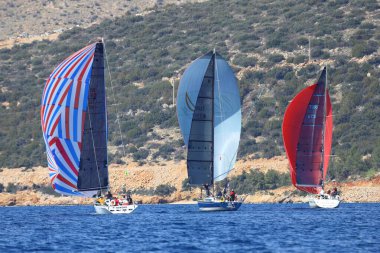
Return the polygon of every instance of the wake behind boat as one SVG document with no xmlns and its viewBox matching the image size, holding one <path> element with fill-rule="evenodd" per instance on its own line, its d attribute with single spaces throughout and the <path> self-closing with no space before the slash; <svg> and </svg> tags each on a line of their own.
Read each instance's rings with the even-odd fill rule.
<svg viewBox="0 0 380 253">
<path fill-rule="evenodd" d="M 104 45 L 102 40 L 88 46 L 78 51 L 67 58 L 54 69 L 46 83 L 42 97 L 41 114 L 41 123 L 46 149 L 49 170 L 49 174 L 53 189 L 60 194 L 83 197 L 92 197 L 101 192 L 109 189 L 107 146 L 107 123 L 106 100 L 104 69 Z M 95 206 L 96 212 L 101 213 L 129 213 L 137 207 L 126 207 L 120 208 L 108 204 L 108 208 Z"/>
<path fill-rule="evenodd" d="M 291 179 L 294 186 L 300 190 L 310 193 L 314 195 L 309 202 L 310 207 L 331 208 L 335 208 L 339 206 L 340 198 L 335 187 L 333 195 L 324 194 L 323 188 L 327 173 L 331 151 L 333 123 L 332 114 L 332 107 L 327 86 L 327 70 L 324 68 L 317 83 L 306 88 L 296 95 L 287 108 L 284 117 L 282 129 L 283 135 L 283 140 L 287 156 L 289 160 Z"/>
<path fill-rule="evenodd" d="M 190 185 L 199 186 L 208 186 L 212 186 L 215 182 L 223 180 L 232 169 L 235 163 L 240 138 L 241 128 L 241 110 L 239 90 L 234 73 L 228 64 L 219 54 L 215 52 L 210 52 L 194 61 L 186 70 L 181 79 L 177 99 L 177 115 L 182 135 L 187 148 L 187 168 Z M 212 197 L 207 193 L 205 198 L 198 202 L 199 209 L 202 211 L 221 211 L 228 210 L 235 211 L 241 206 L 241 202 L 235 201 L 223 201 Z"/>
</svg>

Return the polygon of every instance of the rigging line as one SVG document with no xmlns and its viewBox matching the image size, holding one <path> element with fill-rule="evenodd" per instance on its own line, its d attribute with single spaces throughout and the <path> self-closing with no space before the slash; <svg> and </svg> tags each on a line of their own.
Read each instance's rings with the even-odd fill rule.
<svg viewBox="0 0 380 253">
<path fill-rule="evenodd" d="M 236 169 L 236 168 L 237 167 L 233 168 L 232 169 L 225 172 L 221 174 L 216 177 L 213 178 L 213 180 L 214 180 L 226 174 L 227 174 L 232 171 Z M 236 151 L 234 155 L 234 157 L 237 157 L 237 152 L 239 151 Z M 231 164 L 234 159 L 233 158 L 230 162 L 230 166 Z"/>
<path fill-rule="evenodd" d="M 97 174 L 99 183 L 99 187 L 101 190 L 102 186 L 101 188 L 101 183 L 99 169 L 98 162 L 97 158 L 95 145 L 94 140 L 93 130 L 92 125 L 91 117 L 90 106 L 88 106 L 88 113 L 89 117 L 90 129 L 92 139 L 92 143 L 94 154 L 97 171 Z"/>
<path fill-rule="evenodd" d="M 219 77 L 217 64 L 216 53 L 215 48 L 214 50 L 214 54 L 215 70 L 217 78 L 217 80 L 216 80 L 218 84 L 218 92 L 219 104 L 221 116 L 220 115 L 221 121 L 222 122 L 224 120 L 223 115 L 223 113 L 221 104 L 222 100 L 221 102 L 220 87 L 220 82 Z"/>
<path fill-rule="evenodd" d="M 102 41 L 104 45 L 104 49 L 107 66 L 107 68 L 110 80 L 112 94 L 115 105 L 117 102 L 114 90 L 113 81 L 110 70 L 110 68 L 105 43 L 102 37 Z M 122 144 L 123 156 L 124 158 L 126 155 L 125 148 L 124 144 L 123 139 L 119 117 L 119 113 L 117 107 L 118 106 L 115 106 L 116 116 L 116 120 L 117 120 L 120 137 L 121 143 Z M 108 153 L 107 155 L 107 160 L 108 158 Z"/>
</svg>

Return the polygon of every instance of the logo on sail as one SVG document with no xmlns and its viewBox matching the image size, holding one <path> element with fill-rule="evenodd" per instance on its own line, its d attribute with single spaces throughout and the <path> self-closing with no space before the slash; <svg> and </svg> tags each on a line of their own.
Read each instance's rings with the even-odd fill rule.
<svg viewBox="0 0 380 253">
<path fill-rule="evenodd" d="M 191 111 L 194 112 L 195 108 L 195 106 L 192 102 L 187 92 L 186 91 L 186 95 L 185 100 L 187 108 Z"/>
</svg>

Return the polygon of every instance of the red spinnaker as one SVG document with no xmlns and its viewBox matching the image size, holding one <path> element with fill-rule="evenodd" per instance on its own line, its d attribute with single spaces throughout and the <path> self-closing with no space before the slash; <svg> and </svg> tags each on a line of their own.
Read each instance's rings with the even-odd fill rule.
<svg viewBox="0 0 380 253">
<path fill-rule="evenodd" d="M 298 189 L 314 194 L 319 193 L 323 186 L 323 182 L 326 178 L 331 150 L 333 122 L 332 115 L 332 108 L 328 89 L 325 89 L 326 81 L 326 70 L 324 69 L 317 83 L 306 88 L 299 92 L 290 103 L 287 108 L 284 116 L 282 128 L 284 145 L 290 164 L 290 172 L 292 183 Z"/>
</svg>

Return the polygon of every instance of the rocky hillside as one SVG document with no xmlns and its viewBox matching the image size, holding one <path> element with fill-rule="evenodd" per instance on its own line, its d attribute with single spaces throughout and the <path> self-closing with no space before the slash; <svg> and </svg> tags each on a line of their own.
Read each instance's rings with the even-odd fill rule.
<svg viewBox="0 0 380 253">
<path fill-rule="evenodd" d="M 66 30 L 69 30 L 75 27 L 88 27 L 95 24 L 98 24 L 106 19 L 113 19 L 125 15 L 144 15 L 150 12 L 152 8 L 161 8 L 167 5 L 172 4 L 179 5 L 188 2 L 201 2 L 206 0 L 105 0 L 94 0 L 88 1 L 66 0 L 62 1 L 52 0 L 32 0 L 28 1 L 20 0 L 4 0 L 0 2 L 0 15 L 2 21 L 0 25 L 0 41 L 8 39 L 19 39 L 22 43 L 24 38 L 35 39 L 39 37 L 44 38 L 48 38 L 50 34 L 58 34 Z"/>
<path fill-rule="evenodd" d="M 292 0 L 256 1 L 240 0 L 214 1 L 155 7 L 151 12 L 140 15 L 129 14 L 108 19 L 86 28 L 76 27 L 63 32 L 53 41 L 44 40 L 0 50 L 0 167 L 30 169 L 36 166 L 47 166 L 39 123 L 39 111 L 40 99 L 45 80 L 56 65 L 68 55 L 86 45 L 95 38 L 104 36 L 117 103 L 113 99 L 113 94 L 108 93 L 108 107 L 110 127 L 110 161 L 121 165 L 131 160 L 140 166 L 151 164 L 157 165 L 171 161 L 183 161 L 186 154 L 177 124 L 175 108 L 172 104 L 170 78 L 177 80 L 190 62 L 213 48 L 217 49 L 231 64 L 239 80 L 243 112 L 243 129 L 239 155 L 241 159 L 256 158 L 269 158 L 284 155 L 281 134 L 282 117 L 289 100 L 304 87 L 315 82 L 323 65 L 328 65 L 330 90 L 334 113 L 334 125 L 333 160 L 329 176 L 343 180 L 358 175 L 370 178 L 380 170 L 380 107 L 379 84 L 380 74 L 379 37 L 379 5 L 376 0 L 362 1 L 341 0 L 337 1 Z M 123 141 L 126 145 L 126 157 L 122 151 L 120 138 L 115 129 L 116 110 L 118 111 L 122 122 Z M 70 1 L 45 1 L 48 8 L 56 8 Z"/>
</svg>

